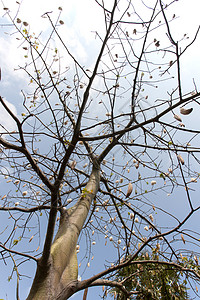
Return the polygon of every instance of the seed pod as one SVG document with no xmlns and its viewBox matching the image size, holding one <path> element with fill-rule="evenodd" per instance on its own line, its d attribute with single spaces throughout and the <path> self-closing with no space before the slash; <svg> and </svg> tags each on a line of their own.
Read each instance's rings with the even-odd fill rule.
<svg viewBox="0 0 200 300">
<path fill-rule="evenodd" d="M 186 109 L 183 107 L 180 108 L 180 113 L 184 115 L 186 115 L 190 114 L 193 110 L 193 108 L 190 108 Z"/>
<path fill-rule="evenodd" d="M 30 240 L 29 238 L 29 244 L 31 242 L 34 236 L 31 236 Z"/>
<path fill-rule="evenodd" d="M 133 187 L 131 183 L 129 183 L 128 186 L 127 195 L 126 193 L 126 198 L 127 198 L 131 195 L 133 188 Z"/>
<path fill-rule="evenodd" d="M 185 244 L 185 240 L 183 234 L 181 234 L 181 238 L 184 244 Z"/>
<path fill-rule="evenodd" d="M 192 177 L 190 181 L 193 182 L 195 182 L 196 184 L 197 180 L 197 179 Z"/>
<path fill-rule="evenodd" d="M 178 121 L 182 122 L 182 120 L 179 115 L 174 114 L 174 118 Z"/>
<path fill-rule="evenodd" d="M 197 256 L 194 256 L 194 259 L 197 265 L 198 265 L 198 260 Z"/>
<path fill-rule="evenodd" d="M 177 155 L 178 160 L 180 161 L 183 166 L 184 164 L 184 160 L 181 155 Z"/>
<path fill-rule="evenodd" d="M 154 180 L 152 180 L 151 183 L 152 186 L 156 184 L 156 181 Z"/>
<path fill-rule="evenodd" d="M 70 165 L 71 165 L 71 169 L 74 170 L 77 163 L 75 160 L 73 161 L 72 161 Z"/>
</svg>

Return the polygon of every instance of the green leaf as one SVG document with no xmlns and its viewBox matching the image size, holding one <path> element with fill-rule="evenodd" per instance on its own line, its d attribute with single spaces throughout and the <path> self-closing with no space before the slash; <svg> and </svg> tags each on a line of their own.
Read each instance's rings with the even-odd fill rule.
<svg viewBox="0 0 200 300">
<path fill-rule="evenodd" d="M 161 178 L 165 179 L 165 176 L 162 172 L 160 175 L 160 179 Z"/>
<path fill-rule="evenodd" d="M 15 239 L 14 241 L 13 239 L 13 245 L 17 245 L 19 241 L 20 240 Z"/>
</svg>

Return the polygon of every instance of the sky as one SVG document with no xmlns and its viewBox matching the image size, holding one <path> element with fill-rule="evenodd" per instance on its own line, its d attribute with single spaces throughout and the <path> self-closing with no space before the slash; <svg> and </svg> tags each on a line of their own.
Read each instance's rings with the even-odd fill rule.
<svg viewBox="0 0 200 300">
<path fill-rule="evenodd" d="M 31 30 L 37 34 L 42 31 L 48 34 L 49 30 L 49 25 L 47 19 L 41 17 L 45 12 L 58 11 L 59 6 L 63 8 L 61 18 L 64 22 L 62 29 L 63 35 L 69 43 L 74 55 L 83 63 L 87 64 L 87 68 L 92 68 L 96 56 L 98 52 L 98 42 L 95 38 L 95 31 L 103 33 L 105 28 L 102 25 L 103 17 L 99 12 L 96 5 L 90 0 L 76 0 L 72 1 L 68 0 L 60 0 L 56 1 L 44 0 L 37 0 L 33 1 L 27 0 L 23 0 L 18 16 L 24 21 L 27 21 L 31 26 Z M 21 107 L 19 104 L 21 97 L 21 90 L 27 83 L 27 78 L 23 72 L 16 72 L 13 70 L 24 63 L 24 54 L 15 39 L 7 34 L 10 30 L 5 26 L 0 26 L 0 65 L 2 72 L 2 79 L 0 83 L 1 95 L 7 99 L 10 108 L 17 114 L 21 115 Z M 199 24 L 199 15 L 200 3 L 196 0 L 179 0 L 174 6 L 177 19 L 174 25 L 170 24 L 171 27 L 175 26 L 175 38 L 181 36 L 186 32 L 192 39 Z M 195 78 L 196 82 L 200 85 L 200 62 L 199 58 L 200 38 L 198 38 L 196 45 L 185 57 L 183 62 L 184 66 L 183 78 L 184 82 L 183 90 L 193 89 L 193 83 L 192 78 Z M 104 255 L 108 254 L 107 251 L 104 247 L 96 250 L 96 257 L 98 257 L 91 266 L 91 271 L 85 272 L 88 276 L 102 269 Z M 10 286 L 7 282 L 4 286 L 0 279 L 0 290 L 3 289 L 3 295 L 0 294 L 0 298 L 5 299 L 12 300 L 14 296 L 14 290 L 10 290 Z M 13 14 L 17 11 L 18 4 L 13 0 L 4 0 L 4 5 L 10 9 Z M 0 108 L 0 114 L 1 124 L 7 124 L 10 130 L 14 125 Z M 99 295 L 102 288 L 92 288 L 89 292 L 88 299 L 100 299 Z M 7 24 L 1 4 L 0 9 L 1 15 L 0 24 L 3 25 Z M 83 291 L 71 298 L 74 300 L 82 299 Z M 25 299 L 27 286 L 24 286 L 25 293 L 22 292 L 21 299 Z M 31 266 L 30 273 L 32 272 L 34 266 Z M 189 77 L 190 81 L 186 82 Z M 108 253 L 111 258 L 111 253 Z"/>
</svg>

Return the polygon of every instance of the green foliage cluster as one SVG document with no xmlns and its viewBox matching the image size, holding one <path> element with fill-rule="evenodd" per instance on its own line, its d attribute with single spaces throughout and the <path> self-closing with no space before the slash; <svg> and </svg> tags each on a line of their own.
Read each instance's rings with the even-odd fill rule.
<svg viewBox="0 0 200 300">
<path fill-rule="evenodd" d="M 155 260 L 155 263 L 133 264 L 126 267 L 118 271 L 116 278 L 117 281 L 123 281 L 123 284 L 128 291 L 135 291 L 139 292 L 130 299 L 141 300 L 171 300 L 184 300 L 188 299 L 187 286 L 187 280 L 183 277 L 183 273 L 172 266 L 165 264 L 158 264 L 159 259 L 158 255 L 154 253 L 150 255 L 148 253 L 140 255 L 137 260 L 142 261 Z M 117 292 L 117 300 L 127 300 L 127 298 L 119 289 L 115 289 L 115 292 Z M 113 290 L 112 295 L 114 296 Z"/>
</svg>

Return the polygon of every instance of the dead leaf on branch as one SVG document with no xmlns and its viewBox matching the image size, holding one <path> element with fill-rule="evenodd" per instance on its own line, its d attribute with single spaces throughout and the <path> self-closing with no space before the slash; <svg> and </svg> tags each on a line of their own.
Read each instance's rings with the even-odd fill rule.
<svg viewBox="0 0 200 300">
<path fill-rule="evenodd" d="M 160 46 L 160 42 L 158 41 L 156 41 L 155 46 L 158 47 Z"/>
</svg>

